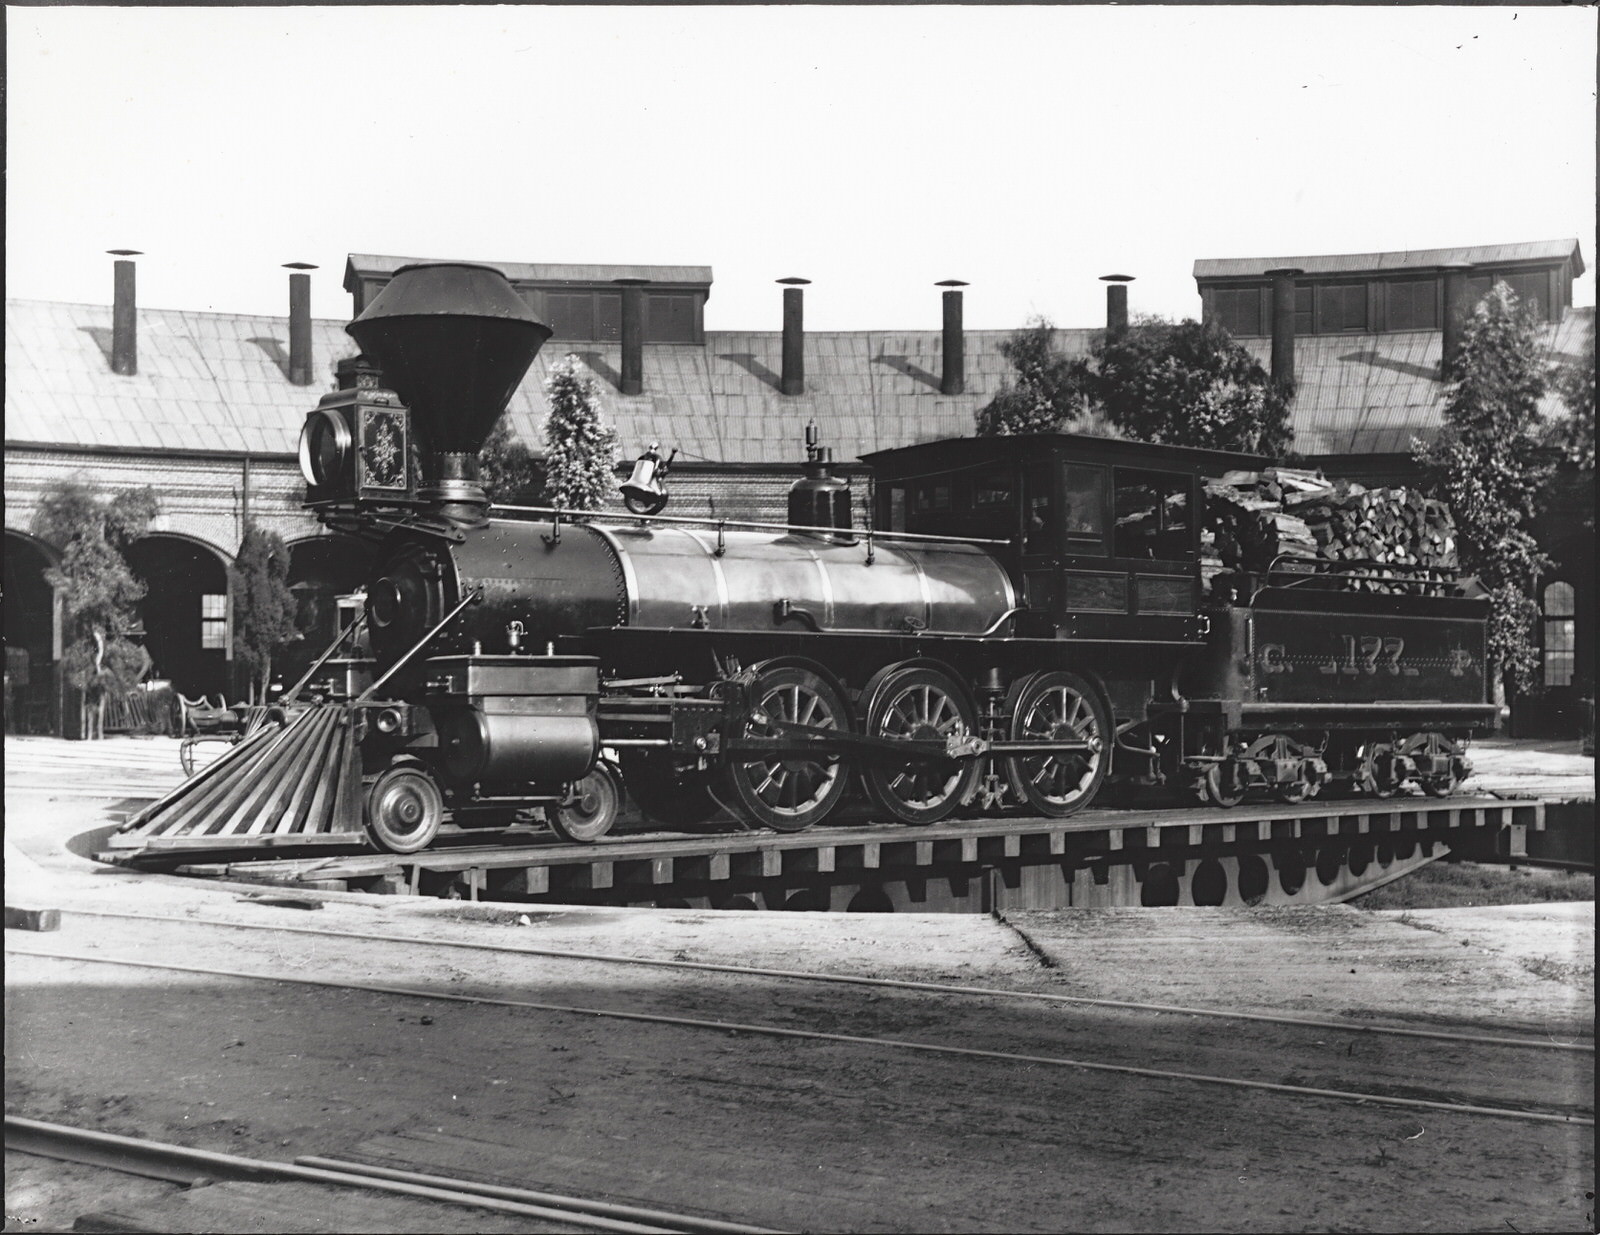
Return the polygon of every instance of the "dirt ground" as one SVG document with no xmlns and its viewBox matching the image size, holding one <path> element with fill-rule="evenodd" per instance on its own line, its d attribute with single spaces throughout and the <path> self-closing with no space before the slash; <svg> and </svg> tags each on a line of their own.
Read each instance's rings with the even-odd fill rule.
<svg viewBox="0 0 1600 1235">
<path fill-rule="evenodd" d="M 1593 1129 L 1285 1096 L 1165 1079 L 579 1015 L 24 957 L 19 950 L 61 951 L 386 984 L 594 1009 L 634 1010 L 1388 1093 L 1442 1093 L 1454 1100 L 1592 1111 L 1593 1055 L 1419 1044 L 1182 1016 L 794 983 L 438 949 L 426 941 L 455 940 L 919 979 L 1201 1007 L 1274 1010 L 1347 1021 L 1570 1037 L 1593 1034 L 1593 904 L 1369 913 L 1347 907 L 1289 910 L 1104 910 L 1010 916 L 784 914 L 588 909 L 531 912 L 331 894 L 309 911 L 261 903 L 261 891 L 95 867 L 75 854 L 127 796 L 147 795 L 163 775 L 159 748 L 130 743 L 14 754 L 7 741 L 7 900 L 63 907 L 61 932 L 7 934 L 7 1112 L 261 1157 L 354 1156 L 807 1231 L 1081 1231 L 1592 1230 Z M 159 1211 L 174 1230 L 557 1230 L 555 1226 L 296 1185 L 219 1185 L 191 1190 L 18 1156 L 7 1162 L 7 1230 L 62 1230 L 90 1210 Z M 390 933 L 418 942 L 380 944 L 88 916 L 90 910 Z"/>
</svg>

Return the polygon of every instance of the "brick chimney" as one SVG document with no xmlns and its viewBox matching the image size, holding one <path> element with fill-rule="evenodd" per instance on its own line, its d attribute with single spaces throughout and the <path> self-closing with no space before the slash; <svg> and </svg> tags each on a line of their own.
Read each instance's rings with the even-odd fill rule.
<svg viewBox="0 0 1600 1235">
<path fill-rule="evenodd" d="M 1443 304 L 1441 381 L 1451 381 L 1459 356 L 1462 328 L 1470 309 L 1467 300 L 1467 277 L 1472 267 L 1466 263 L 1454 263 L 1443 266 Z"/>
<path fill-rule="evenodd" d="M 317 268 L 313 263 L 291 262 L 283 265 L 292 272 L 289 278 L 289 354 L 288 375 L 291 383 L 300 386 L 311 385 L 313 380 L 313 351 L 310 306 L 310 276 L 307 272 Z"/>
<path fill-rule="evenodd" d="M 1302 269 L 1285 267 L 1264 272 L 1272 281 L 1271 355 L 1271 377 L 1275 384 L 1292 385 L 1295 380 L 1295 306 L 1298 276 L 1304 273 Z"/>
<path fill-rule="evenodd" d="M 964 393 L 963 293 L 960 289 L 967 285 L 963 280 L 947 279 L 935 285 L 946 289 L 943 293 L 943 342 L 941 393 L 948 395 L 959 395 Z"/>
<path fill-rule="evenodd" d="M 134 262 L 128 259 L 141 255 L 141 251 L 120 249 L 107 251 L 119 259 L 114 264 L 114 292 L 112 338 L 112 372 L 129 377 L 137 373 L 136 279 Z"/>
<path fill-rule="evenodd" d="M 1111 335 L 1121 334 L 1126 331 L 1128 324 L 1127 284 L 1135 277 L 1122 274 L 1110 274 L 1099 278 L 1107 283 L 1106 294 L 1106 332 Z"/>
<path fill-rule="evenodd" d="M 642 393 L 643 289 L 648 280 L 636 278 L 620 278 L 613 281 L 621 286 L 621 372 L 619 390 L 622 395 L 638 395 Z"/>
<path fill-rule="evenodd" d="M 797 277 L 788 277 L 776 281 L 784 286 L 783 301 L 782 367 L 779 391 L 785 395 L 803 395 L 805 382 L 803 352 L 804 333 L 803 322 L 803 286 L 809 284 L 810 280 Z"/>
</svg>

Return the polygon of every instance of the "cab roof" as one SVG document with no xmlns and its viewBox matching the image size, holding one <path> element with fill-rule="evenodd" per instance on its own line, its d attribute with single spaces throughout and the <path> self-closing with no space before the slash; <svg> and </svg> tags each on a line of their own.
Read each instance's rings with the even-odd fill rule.
<svg viewBox="0 0 1600 1235">
<path fill-rule="evenodd" d="M 1212 477 L 1230 470 L 1259 470 L 1273 465 L 1269 457 L 1249 453 L 1149 443 L 1065 433 L 1034 434 L 946 439 L 860 455 L 860 460 L 873 468 L 880 478 L 898 478 L 1043 457 L 1092 464 L 1115 464 L 1191 472 Z"/>
</svg>

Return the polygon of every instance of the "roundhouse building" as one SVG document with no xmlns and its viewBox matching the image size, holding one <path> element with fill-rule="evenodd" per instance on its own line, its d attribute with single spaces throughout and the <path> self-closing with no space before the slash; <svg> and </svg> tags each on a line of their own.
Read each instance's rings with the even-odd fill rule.
<svg viewBox="0 0 1600 1235">
<path fill-rule="evenodd" d="M 310 319 L 307 274 L 293 274 L 286 318 L 143 308 L 134 303 L 132 264 L 117 262 L 112 306 L 7 300 L 5 609 L 8 731 L 59 732 L 71 716 L 57 668 L 62 639 L 60 606 L 44 576 L 57 553 L 33 533 L 33 512 L 46 485 L 78 475 L 107 490 L 151 484 L 163 511 L 131 556 L 148 589 L 141 620 L 157 674 L 186 696 L 234 694 L 228 571 L 248 520 L 276 530 L 288 541 L 306 640 L 283 659 L 291 676 L 336 630 L 335 598 L 358 585 L 365 557 L 360 544 L 328 533 L 299 508 L 303 489 L 295 455 L 300 424 L 323 392 L 362 380 L 343 322 Z M 1010 371 L 998 349 L 1010 331 L 964 331 L 960 285 L 946 280 L 929 330 L 806 332 L 803 280 L 782 280 L 780 330 L 706 331 L 703 317 L 713 284 L 710 268 L 495 263 L 556 330 L 513 398 L 508 417 L 515 435 L 537 449 L 546 410 L 541 387 L 552 363 L 570 353 L 598 381 L 622 444 L 619 470 L 653 441 L 680 451 L 670 479 L 671 513 L 779 520 L 812 421 L 847 475 L 857 457 L 876 450 L 973 432 L 974 418 Z M 1439 425 L 1442 304 L 1448 265 L 1467 262 L 1469 289 L 1491 277 L 1542 272 L 1551 359 L 1577 358 L 1594 310 L 1570 308 L 1571 279 L 1584 270 L 1576 241 L 1351 258 L 1243 259 L 1195 264 L 1204 308 L 1268 363 L 1291 364 L 1300 390 L 1294 413 L 1297 449 L 1326 458 L 1330 474 L 1403 477 L 1411 435 L 1431 436 Z M 1571 618 L 1546 601 L 1552 684 L 1565 666 L 1573 700 L 1592 682 L 1593 583 L 1571 570 Z M 343 276 L 356 314 L 409 258 L 351 254 Z M 1297 268 L 1295 329 L 1273 331 L 1272 296 L 1284 267 Z M 1099 325 L 1055 332 L 1063 352 L 1085 354 Z M 1108 288 L 1108 314 L 1126 312 L 1126 283 Z M 1420 283 L 1434 276 L 1436 316 L 1429 324 Z M 1541 704 L 1550 724 L 1572 724 L 1571 714 Z M 1570 633 L 1566 660 L 1554 645 Z"/>
</svg>

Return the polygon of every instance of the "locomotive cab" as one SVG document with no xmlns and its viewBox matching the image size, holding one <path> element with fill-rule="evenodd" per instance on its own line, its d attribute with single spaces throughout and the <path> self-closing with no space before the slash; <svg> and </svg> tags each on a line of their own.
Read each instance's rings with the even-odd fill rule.
<svg viewBox="0 0 1600 1235">
<path fill-rule="evenodd" d="M 1202 478 L 1235 468 L 1263 466 L 1265 461 L 1251 455 L 1060 434 L 1042 434 L 936 442 L 863 456 L 877 474 L 875 525 L 888 530 L 1007 539 L 1010 547 L 998 552 L 1028 608 L 1058 632 L 1073 638 L 1194 638 L 1200 599 L 1200 509 Z"/>
</svg>

